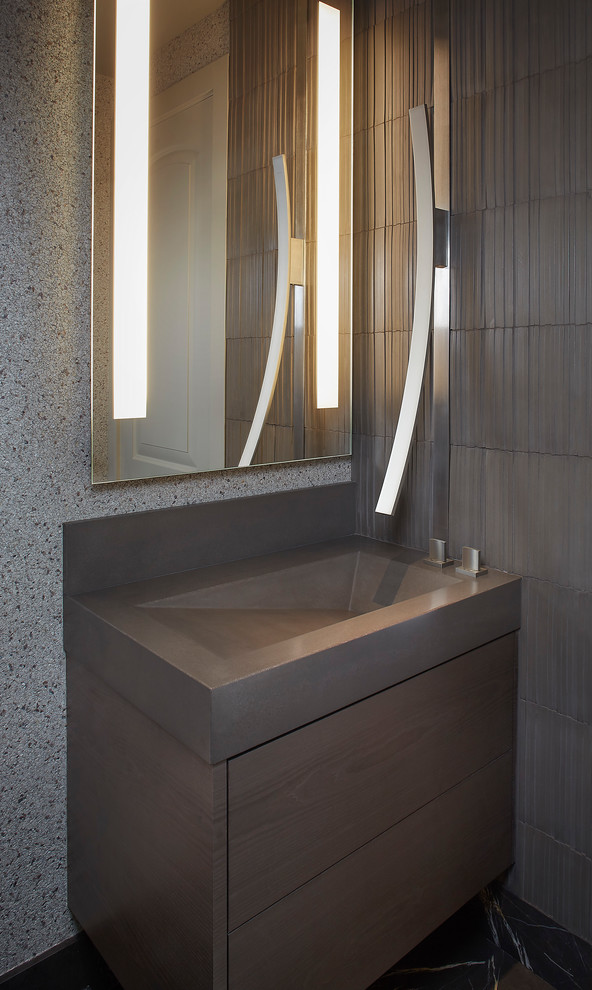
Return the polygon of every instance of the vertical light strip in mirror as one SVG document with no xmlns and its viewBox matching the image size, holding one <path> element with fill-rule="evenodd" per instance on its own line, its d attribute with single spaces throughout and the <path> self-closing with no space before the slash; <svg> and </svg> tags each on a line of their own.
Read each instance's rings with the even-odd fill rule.
<svg viewBox="0 0 592 990">
<path fill-rule="evenodd" d="M 417 233 L 415 295 L 413 325 L 407 372 L 399 418 L 387 469 L 375 511 L 389 515 L 393 513 L 399 496 L 412 439 L 422 387 L 429 336 L 432 304 L 433 274 L 434 214 L 432 176 L 426 107 L 422 105 L 409 110 L 414 163 Z"/>
<path fill-rule="evenodd" d="M 316 392 L 317 408 L 334 408 L 338 406 L 339 376 L 339 219 L 340 187 L 339 178 L 340 141 L 340 10 L 319 1 L 318 37 L 317 200 L 316 371 Z"/>
<path fill-rule="evenodd" d="M 149 48 L 150 0 L 116 0 L 116 60 L 113 243 L 113 387 L 115 419 L 142 418 L 146 416 L 147 370 L 147 250 L 148 226 Z"/>
</svg>

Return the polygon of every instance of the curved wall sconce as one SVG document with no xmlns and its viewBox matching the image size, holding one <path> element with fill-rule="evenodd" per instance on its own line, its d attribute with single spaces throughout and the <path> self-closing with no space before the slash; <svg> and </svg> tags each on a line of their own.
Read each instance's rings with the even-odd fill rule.
<svg viewBox="0 0 592 990">
<path fill-rule="evenodd" d="M 399 497 L 412 439 L 421 393 L 429 337 L 432 302 L 434 259 L 434 207 L 432 173 L 426 107 L 422 105 L 412 108 L 409 112 L 414 162 L 417 225 L 416 286 L 412 334 L 406 378 L 399 418 L 388 465 L 375 512 L 392 516 Z"/>
</svg>

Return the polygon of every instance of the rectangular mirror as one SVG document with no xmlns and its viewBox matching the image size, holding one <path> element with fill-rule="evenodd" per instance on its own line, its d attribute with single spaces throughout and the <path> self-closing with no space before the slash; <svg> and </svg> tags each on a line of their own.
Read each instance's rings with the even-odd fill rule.
<svg viewBox="0 0 592 990">
<path fill-rule="evenodd" d="M 225 0 L 95 0 L 92 357 L 92 482 L 99 483 L 340 455 L 351 453 L 352 0 Z M 141 13 L 149 17 L 150 41 L 143 41 Z M 123 31 L 130 10 L 134 17 L 127 40 Z M 126 79 L 132 104 L 124 107 Z M 146 92 L 145 131 L 141 96 Z"/>
</svg>

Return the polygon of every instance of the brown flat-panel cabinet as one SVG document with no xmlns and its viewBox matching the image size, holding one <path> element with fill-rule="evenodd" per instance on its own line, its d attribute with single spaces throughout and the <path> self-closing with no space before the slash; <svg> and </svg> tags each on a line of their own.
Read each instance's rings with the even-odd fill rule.
<svg viewBox="0 0 592 990">
<path fill-rule="evenodd" d="M 512 805 L 515 635 L 508 635 L 216 766 L 210 766 L 108 687 L 77 658 L 69 658 L 69 855 L 71 908 L 127 990 L 223 990 L 365 990 L 376 978 L 512 862 Z"/>
</svg>

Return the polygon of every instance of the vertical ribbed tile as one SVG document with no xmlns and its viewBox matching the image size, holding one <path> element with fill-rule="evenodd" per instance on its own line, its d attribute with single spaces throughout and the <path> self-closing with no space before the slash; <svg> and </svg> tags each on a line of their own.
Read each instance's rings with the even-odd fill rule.
<svg viewBox="0 0 592 990">
<path fill-rule="evenodd" d="M 530 322 L 531 309 L 530 300 L 530 273 L 531 255 L 535 245 L 531 239 L 531 210 L 530 205 L 527 201 L 517 203 L 514 208 L 513 227 L 513 263 L 514 309 L 513 324 L 517 326 L 528 326 Z"/>
<path fill-rule="evenodd" d="M 516 828 L 515 851 L 516 864 L 510 877 L 510 889 L 573 933 L 589 941 L 592 933 L 592 900 L 589 893 L 592 888 L 592 861 L 587 857 L 558 842 L 545 834 L 522 822 L 518 822 Z"/>
<path fill-rule="evenodd" d="M 586 724 L 592 724 L 592 662 L 590 651 L 592 640 L 592 593 L 577 591 L 530 578 L 523 581 L 522 596 L 523 620 L 521 636 L 521 651 L 524 676 L 522 696 L 528 701 Z"/>
<path fill-rule="evenodd" d="M 451 231 L 452 305 L 451 366 L 451 543 L 461 543 L 460 528 L 482 533 L 478 505 L 485 503 L 483 522 L 486 560 L 528 575 L 523 604 L 520 670 L 521 693 L 541 707 L 523 706 L 518 777 L 521 802 L 538 827 L 520 826 L 517 859 L 518 893 L 582 936 L 592 938 L 592 875 L 583 815 L 591 818 L 592 773 L 588 760 L 591 715 L 590 598 L 592 535 L 591 297 L 592 275 L 592 129 L 589 125 L 592 102 L 592 6 L 582 0 L 453 1 L 451 9 L 453 216 Z"/>
<path fill-rule="evenodd" d="M 569 514 L 570 496 L 570 484 L 569 457 L 546 454 L 531 454 L 529 458 L 528 487 L 528 564 L 527 571 L 529 575 L 566 585 L 571 583 L 569 552 L 571 530 L 573 522 Z"/>
<path fill-rule="evenodd" d="M 590 413 L 592 406 L 592 326 L 576 326 L 569 328 L 570 347 L 568 356 L 569 366 L 568 378 L 569 384 L 569 453 L 583 456 L 592 457 L 592 417 Z"/>
<path fill-rule="evenodd" d="M 569 522 L 569 577 L 566 583 L 573 587 L 587 591 L 592 591 L 592 571 L 591 560 L 592 538 L 592 457 L 570 457 L 568 474 L 569 498 L 567 509 Z"/>
<path fill-rule="evenodd" d="M 528 393 L 529 389 L 529 332 L 527 327 L 513 327 L 512 332 L 512 349 L 511 354 L 507 351 L 505 355 L 505 363 L 506 373 L 512 377 L 513 395 L 513 419 L 512 448 L 519 451 L 525 451 L 528 447 L 529 403 Z"/>
<path fill-rule="evenodd" d="M 483 547 L 485 561 L 490 566 L 521 573 L 525 572 L 527 564 L 527 546 L 526 542 L 527 522 L 526 506 L 528 477 L 528 458 L 526 454 L 502 450 L 486 450 L 485 455 L 485 537 Z"/>
<path fill-rule="evenodd" d="M 531 153 L 530 136 L 528 122 L 532 119 L 531 102 L 531 92 L 528 78 L 516 81 L 509 91 L 509 95 L 513 124 L 512 135 L 510 144 L 507 148 L 507 153 L 511 158 L 511 163 L 513 183 L 513 202 L 524 202 L 528 200 L 531 194 L 531 188 L 529 171 L 532 154 Z"/>
<path fill-rule="evenodd" d="M 523 807 L 518 809 L 521 820 L 588 857 L 592 857 L 592 796 L 590 785 L 592 778 L 592 727 L 536 705 L 522 702 L 526 705 L 525 734 L 522 772 L 529 786 L 524 789 Z"/>
<path fill-rule="evenodd" d="M 476 446 L 483 436 L 483 392 L 481 375 L 482 361 L 482 332 L 477 330 L 467 331 L 451 331 L 450 392 L 450 426 L 451 444 Z"/>
<path fill-rule="evenodd" d="M 451 446 L 450 478 L 450 509 L 449 534 L 451 555 L 460 558 L 461 547 L 465 544 L 482 550 L 485 540 L 485 508 L 481 493 L 484 489 L 485 453 L 482 449 L 474 447 Z"/>
<path fill-rule="evenodd" d="M 569 321 L 579 325 L 592 323 L 592 247 L 592 198 L 589 193 L 578 193 L 572 200 L 572 255 L 570 261 L 570 311 Z M 592 114 L 592 85 L 591 87 L 590 111 Z M 592 134 L 592 127 L 588 127 L 588 132 Z M 592 161 L 592 148 L 589 159 Z"/>
<path fill-rule="evenodd" d="M 570 338 L 570 328 L 551 326 L 529 328 L 529 450 L 542 453 L 563 453 L 569 449 L 570 406 L 571 402 L 569 372 Z"/>
</svg>

